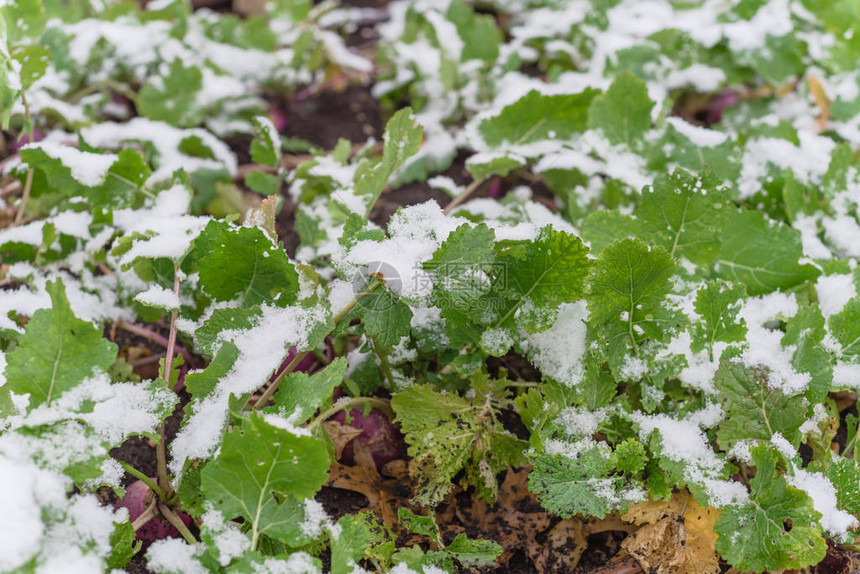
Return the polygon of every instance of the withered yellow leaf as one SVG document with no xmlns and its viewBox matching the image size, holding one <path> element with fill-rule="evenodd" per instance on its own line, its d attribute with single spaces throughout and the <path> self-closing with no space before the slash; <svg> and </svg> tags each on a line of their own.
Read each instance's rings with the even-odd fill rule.
<svg viewBox="0 0 860 574">
<path fill-rule="evenodd" d="M 719 572 L 719 563 L 715 548 L 717 536 L 714 531 L 714 525 L 721 511 L 711 507 L 702 507 L 686 492 L 677 493 L 668 501 L 645 502 L 633 505 L 621 519 L 642 527 L 625 539 L 621 546 L 639 561 L 645 571 L 654 571 L 660 574 L 710 574 Z"/>
</svg>

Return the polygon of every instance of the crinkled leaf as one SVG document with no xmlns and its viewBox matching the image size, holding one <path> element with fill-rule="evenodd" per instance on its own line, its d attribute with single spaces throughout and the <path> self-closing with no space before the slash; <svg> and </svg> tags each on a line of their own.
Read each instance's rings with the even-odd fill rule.
<svg viewBox="0 0 860 574">
<path fill-rule="evenodd" d="M 821 514 L 816 511 L 810 498 L 806 493 L 787 484 L 785 477 L 777 474 L 777 455 L 769 444 L 761 444 L 750 448 L 757 474 L 750 483 L 751 490 L 749 503 L 742 505 L 728 505 L 715 524 L 715 531 L 719 536 L 715 546 L 721 556 L 737 569 L 761 572 L 766 570 L 795 569 L 818 563 L 825 555 L 827 547 L 818 524 Z"/>
<path fill-rule="evenodd" d="M 345 358 L 339 357 L 323 369 L 311 375 L 301 372 L 295 372 L 286 377 L 274 396 L 275 404 L 285 415 L 289 416 L 292 423 L 298 425 L 307 421 L 315 411 L 321 407 L 325 401 L 331 399 L 334 388 L 342 383 L 347 367 L 347 362 Z"/>
</svg>

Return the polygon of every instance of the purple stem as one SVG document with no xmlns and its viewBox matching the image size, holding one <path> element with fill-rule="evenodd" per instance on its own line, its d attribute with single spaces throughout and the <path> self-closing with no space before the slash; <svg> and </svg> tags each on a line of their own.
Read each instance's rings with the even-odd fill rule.
<svg viewBox="0 0 860 574">
<path fill-rule="evenodd" d="M 128 332 L 136 334 L 143 337 L 151 342 L 159 344 L 167 348 L 168 344 L 168 339 L 150 329 L 121 321 L 118 321 L 116 326 Z M 179 345 L 174 345 L 175 351 L 182 355 L 187 365 L 193 365 L 194 361 L 190 351 Z"/>
</svg>

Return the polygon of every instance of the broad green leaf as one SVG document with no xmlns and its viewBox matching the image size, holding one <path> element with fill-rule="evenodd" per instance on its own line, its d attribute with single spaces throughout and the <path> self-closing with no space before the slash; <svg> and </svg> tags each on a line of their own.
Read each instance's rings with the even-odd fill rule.
<svg viewBox="0 0 860 574">
<path fill-rule="evenodd" d="M 208 500 L 228 518 L 241 517 L 251 530 L 252 549 L 256 548 L 260 535 L 276 531 L 296 519 L 293 512 L 283 512 L 275 496 L 292 496 L 302 499 L 313 496 L 326 480 L 329 460 L 324 442 L 310 436 L 299 436 L 268 424 L 258 415 L 252 414 L 225 436 L 218 457 L 207 464 L 202 473 L 201 488 Z"/>
<path fill-rule="evenodd" d="M 405 507 L 398 508 L 398 521 L 401 527 L 413 533 L 430 537 L 439 545 L 438 532 L 432 516 L 417 515 L 413 513 Z"/>
<path fill-rule="evenodd" d="M 763 213 L 738 209 L 731 211 L 721 232 L 723 243 L 714 267 L 717 276 L 724 279 L 744 283 L 750 295 L 760 295 L 780 289 L 785 290 L 804 281 L 816 278 L 820 272 L 812 265 L 800 262 L 803 252 L 799 232 L 780 223 L 770 220 Z"/>
<path fill-rule="evenodd" d="M 334 388 L 342 383 L 347 367 L 347 360 L 343 357 L 338 357 L 323 369 L 311 375 L 301 372 L 295 372 L 286 377 L 274 396 L 275 403 L 282 412 L 289 417 L 292 424 L 299 425 L 307 421 L 326 401 L 331 399 Z"/>
<path fill-rule="evenodd" d="M 715 524 L 715 531 L 719 536 L 716 542 L 716 549 L 722 557 L 738 570 L 769 571 L 784 569 L 797 569 L 816 564 L 824 558 L 827 549 L 818 521 L 822 515 L 814 509 L 811 498 L 804 492 L 788 485 L 785 478 L 777 473 L 778 456 L 769 444 L 760 444 L 749 448 L 756 468 L 756 476 L 750 481 L 750 501 L 744 505 L 731 505 L 725 508 Z"/>
<path fill-rule="evenodd" d="M 436 251 L 431 259 L 424 263 L 424 269 L 430 271 L 434 277 L 433 296 L 435 305 L 444 310 L 466 310 L 473 306 L 478 298 L 493 288 L 492 280 L 496 274 L 494 242 L 494 232 L 484 224 L 474 226 L 464 223 L 454 231 Z"/>
<path fill-rule="evenodd" d="M 195 333 L 195 339 L 199 352 L 207 358 L 212 359 L 221 344 L 219 337 L 223 331 L 248 329 L 253 326 L 256 320 L 261 315 L 261 309 L 258 307 L 215 309 L 212 314 Z"/>
<path fill-rule="evenodd" d="M 478 129 L 486 143 L 494 147 L 499 147 L 506 142 L 513 145 L 523 145 L 546 139 L 567 139 L 574 135 L 585 131 L 587 127 L 588 110 L 599 91 L 589 88 L 581 93 L 564 95 L 545 95 L 533 90 L 515 102 L 507 106 L 496 116 L 485 119 L 478 125 Z"/>
<path fill-rule="evenodd" d="M 477 59 L 487 62 L 495 62 L 499 53 L 499 45 L 502 40 L 502 34 L 497 28 L 495 18 L 488 14 L 476 14 L 474 9 L 469 5 L 459 0 L 454 0 L 449 5 L 446 15 L 447 19 L 455 24 L 458 34 L 464 44 L 461 56 L 461 61 Z"/>
<path fill-rule="evenodd" d="M 7 34 L 8 30 L 5 21 L 5 17 L 2 11 L 0 11 L 0 46 L 0 126 L 4 130 L 8 130 L 13 108 L 20 95 L 21 85 L 21 79 L 16 69 L 16 65 L 11 58 L 9 54 L 9 48 L 7 44 Z"/>
<path fill-rule="evenodd" d="M 588 284 L 588 294 L 589 324 L 599 331 L 614 370 L 620 368 L 628 347 L 638 354 L 639 345 L 646 336 L 662 341 L 669 325 L 663 305 L 664 298 L 671 288 L 670 280 L 675 268 L 672 258 L 663 247 L 652 247 L 637 239 L 624 239 L 613 242 L 602 251 L 596 262 Z"/>
<path fill-rule="evenodd" d="M 627 486 L 623 477 L 612 474 L 613 464 L 612 459 L 593 447 L 582 452 L 574 459 L 559 455 L 542 455 L 533 460 L 533 469 L 529 476 L 529 490 L 537 495 L 542 506 L 551 513 L 567 518 L 578 514 L 600 518 L 616 509 L 616 498 Z"/>
<path fill-rule="evenodd" d="M 150 77 L 145 85 L 141 88 L 136 104 L 138 112 L 143 116 L 156 121 L 162 121 L 178 127 L 190 127 L 198 124 L 202 118 L 202 111 L 198 106 L 198 97 L 203 85 L 202 73 L 198 66 L 185 66 L 178 57 L 170 63 L 167 75 Z"/>
<path fill-rule="evenodd" d="M 493 321 L 497 327 L 512 327 L 514 317 L 531 333 L 547 329 L 555 321 L 555 310 L 560 304 L 575 302 L 584 296 L 585 282 L 593 262 L 587 257 L 587 249 L 579 238 L 567 232 L 554 230 L 550 225 L 542 228 L 535 239 L 524 244 L 515 244 L 503 250 L 498 260 L 509 300 L 505 308 L 499 311 L 499 319 Z M 497 297 L 492 292 L 486 297 Z"/>
<path fill-rule="evenodd" d="M 29 409 L 43 404 L 48 405 L 62 394 L 76 386 L 86 379 L 110 368 L 116 358 L 117 346 L 102 337 L 102 331 L 89 322 L 76 318 L 69 305 L 62 280 L 58 279 L 45 285 L 52 302 L 52 308 L 36 310 L 18 342 L 19 346 L 7 354 L 6 378 L 8 383 L 2 388 L 19 394 L 30 393 Z"/>
<path fill-rule="evenodd" d="M 225 228 L 212 239 L 208 251 L 201 255 L 199 265 L 200 281 L 204 289 L 218 301 L 226 301 L 238 299 L 246 306 L 264 303 L 275 303 L 282 307 L 295 301 L 298 290 L 298 275 L 282 247 L 274 244 L 261 229 L 257 228 Z"/>
<path fill-rule="evenodd" d="M 838 508 L 846 511 L 856 516 L 860 515 L 860 462 L 850 459 L 840 458 L 829 466 L 825 474 L 836 489 L 837 503 Z"/>
<path fill-rule="evenodd" d="M 806 418 L 807 404 L 802 395 L 786 396 L 781 390 L 769 388 L 767 381 L 767 372 L 750 369 L 741 364 L 730 361 L 723 361 L 715 376 L 715 385 L 726 401 L 726 419 L 720 424 L 717 436 L 720 446 L 727 450 L 738 441 L 756 439 L 769 441 L 775 432 L 780 432 L 792 445 L 797 445 L 801 438 L 799 428 Z"/>
<path fill-rule="evenodd" d="M 7 33 L 9 45 L 16 45 L 26 38 L 35 38 L 44 30 L 47 19 L 43 0 L 8 0 L 0 9 L 0 15 L 4 21 L 8 23 Z"/>
<path fill-rule="evenodd" d="M 590 213 L 586 216 L 581 228 L 583 238 L 590 246 L 592 255 L 598 256 L 604 248 L 617 240 L 633 236 L 637 223 L 632 216 L 612 210 L 602 209 Z"/>
<path fill-rule="evenodd" d="M 701 317 L 701 321 L 695 321 L 691 327 L 693 343 L 691 347 L 694 353 L 706 348 L 712 351 L 715 343 L 719 341 L 727 343 L 743 341 L 747 331 L 744 320 L 737 318 L 745 295 L 745 287 L 740 284 L 733 284 L 717 280 L 707 282 L 696 294 L 694 308 L 697 314 Z"/>
<path fill-rule="evenodd" d="M 854 298 L 848 302 L 840 312 L 831 316 L 828 321 L 829 330 L 836 339 L 841 347 L 841 357 L 844 359 L 854 359 L 854 363 L 860 355 L 860 299 Z"/>
<path fill-rule="evenodd" d="M 729 191 L 719 186 L 718 181 L 709 175 L 696 176 L 682 170 L 676 170 L 671 174 L 659 175 L 652 185 L 643 190 L 641 203 L 635 212 L 641 229 L 640 236 L 651 243 L 663 246 L 672 256 L 687 259 L 699 265 L 705 265 L 711 262 L 719 252 L 722 229 L 730 208 Z"/>
<path fill-rule="evenodd" d="M 43 76 L 50 60 L 50 51 L 43 46 L 37 45 L 31 45 L 14 52 L 12 58 L 21 66 L 20 71 L 21 84 L 24 90 L 28 90 L 34 82 Z"/>
<path fill-rule="evenodd" d="M 409 334 L 411 327 L 412 312 L 411 308 L 389 289 L 382 287 L 374 290 L 365 296 L 361 297 L 350 315 L 356 315 L 360 316 L 366 334 L 372 338 L 380 345 L 385 348 L 389 348 L 397 344 L 401 338 Z"/>
<path fill-rule="evenodd" d="M 188 392 L 197 399 L 207 396 L 215 389 L 219 380 L 228 374 L 232 369 L 240 354 L 238 349 L 235 344 L 230 341 L 225 341 L 220 347 L 214 358 L 204 370 L 196 372 L 188 373 L 185 378 L 185 384 Z"/>
<path fill-rule="evenodd" d="M 630 72 L 621 72 L 614 80 L 607 92 L 595 98 L 588 111 L 588 128 L 602 131 L 610 143 L 631 145 L 640 139 L 651 127 L 651 110 L 655 104 L 649 98 L 646 84 Z"/>
</svg>

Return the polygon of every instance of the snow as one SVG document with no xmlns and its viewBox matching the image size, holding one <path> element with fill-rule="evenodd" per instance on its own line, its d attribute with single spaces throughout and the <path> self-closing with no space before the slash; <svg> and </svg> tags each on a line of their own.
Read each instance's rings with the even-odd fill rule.
<svg viewBox="0 0 860 574">
<path fill-rule="evenodd" d="M 328 311 L 322 306 L 306 308 L 296 305 L 284 308 L 264 306 L 261 315 L 249 330 L 226 330 L 219 335 L 219 341 L 231 340 L 239 349 L 239 356 L 231 370 L 219 380 L 214 391 L 203 399 L 192 403 L 193 414 L 187 421 L 172 444 L 173 459 L 170 466 L 175 474 L 180 475 L 186 460 L 196 458 L 208 458 L 217 449 L 229 410 L 230 395 L 240 396 L 253 391 L 264 384 L 272 372 L 280 365 L 290 346 L 294 346 L 301 350 L 308 349 L 310 332 L 328 320 Z"/>
<path fill-rule="evenodd" d="M 631 420 L 639 426 L 640 441 L 647 441 L 651 433 L 656 430 L 662 439 L 662 454 L 670 460 L 683 463 L 685 467 L 684 472 L 686 479 L 704 489 L 708 496 L 712 505 L 718 507 L 745 502 L 749 496 L 743 484 L 722 480 L 719 475 L 725 464 L 712 449 L 694 414 L 682 419 L 676 419 L 666 414 L 646 415 L 638 412 L 631 415 Z M 702 419 L 713 421 L 711 413 L 707 413 Z"/>
<path fill-rule="evenodd" d="M 266 557 L 263 562 L 254 564 L 254 574 L 318 574 L 322 571 L 315 564 L 313 557 L 305 552 L 301 551 L 290 554 L 286 560 L 277 558 L 272 558 Z"/>
<path fill-rule="evenodd" d="M 742 164 L 742 169 L 738 185 L 741 192 L 741 198 L 747 198 L 759 191 L 761 185 L 760 181 L 768 174 L 769 163 L 782 169 L 791 169 L 796 177 L 802 181 L 809 181 L 814 184 L 819 183 L 828 168 L 832 152 L 836 145 L 832 139 L 801 130 L 798 135 L 800 145 L 796 146 L 787 140 L 770 137 L 754 139 L 746 143 Z"/>
<path fill-rule="evenodd" d="M 321 503 L 313 499 L 306 499 L 304 503 L 305 520 L 299 524 L 299 528 L 302 534 L 312 539 L 317 539 L 322 535 L 323 529 L 331 524 L 329 516 L 324 509 Z"/>
<path fill-rule="evenodd" d="M 857 293 L 852 274 L 839 274 L 835 275 L 820 275 L 815 284 L 815 288 L 818 295 L 818 303 L 824 317 L 827 318 L 834 314 L 840 313 L 847 302 L 857 296 Z"/>
<path fill-rule="evenodd" d="M 90 145 L 95 147 L 115 149 L 132 142 L 147 141 L 152 143 L 158 155 L 158 168 L 153 171 L 146 183 L 150 186 L 170 180 L 175 171 L 182 169 L 189 173 L 202 169 L 226 169 L 231 175 L 235 175 L 237 167 L 237 159 L 229 147 L 210 132 L 202 128 L 182 129 L 176 128 L 168 124 L 137 117 L 125 123 L 104 122 L 81 130 L 81 137 Z M 188 156 L 179 150 L 183 140 L 191 137 L 199 138 L 202 144 L 212 151 L 214 159 Z"/>
<path fill-rule="evenodd" d="M 449 234 L 462 224 L 467 223 L 465 219 L 445 215 L 439 205 L 432 200 L 421 204 L 405 207 L 392 216 L 388 229 L 389 237 L 381 242 L 367 240 L 356 243 L 345 255 L 340 262 L 356 269 L 367 266 L 380 273 L 387 286 L 402 296 L 413 299 L 419 299 L 429 296 L 433 285 L 431 275 L 422 269 L 422 264 L 431 258 L 436 250 L 447 238 Z"/>
<path fill-rule="evenodd" d="M 713 359 L 709 358 L 708 350 L 704 349 L 694 353 L 692 349 L 692 339 L 689 331 L 683 331 L 675 336 L 664 349 L 660 349 L 655 357 L 658 361 L 672 355 L 679 355 L 685 358 L 686 364 L 676 375 L 680 381 L 691 388 L 698 389 L 707 394 L 715 394 L 714 377 L 720 363 L 720 358 L 727 345 L 719 341 L 714 343 L 713 354 Z"/>
<path fill-rule="evenodd" d="M 788 396 L 805 390 L 811 379 L 808 373 L 797 372 L 792 366 L 792 359 L 795 349 L 794 345 L 783 346 L 781 342 L 784 333 L 777 329 L 773 330 L 765 327 L 766 323 L 776 318 L 789 319 L 797 315 L 798 307 L 794 294 L 775 292 L 770 294 L 747 299 L 737 316 L 746 322 L 747 327 L 746 346 L 741 358 L 742 362 L 748 367 L 767 367 L 769 371 L 767 382 L 771 388 L 782 390 Z"/>
<path fill-rule="evenodd" d="M 588 312 L 585 301 L 580 301 L 573 303 L 559 305 L 557 319 L 552 326 L 544 331 L 528 336 L 528 351 L 530 359 L 543 375 L 551 378 L 569 387 L 575 387 L 581 382 L 584 372 L 582 361 L 585 352 Z"/>
<path fill-rule="evenodd" d="M 103 184 L 107 175 L 109 168 L 118 160 L 118 156 L 113 154 L 98 154 L 90 152 L 81 151 L 75 148 L 45 141 L 25 145 L 22 149 L 39 149 L 49 156 L 60 161 L 65 167 L 69 169 L 73 178 L 84 186 L 95 187 Z"/>
<path fill-rule="evenodd" d="M 820 522 L 821 526 L 826 533 L 837 540 L 842 540 L 848 538 L 848 531 L 858 526 L 858 520 L 848 512 L 838 508 L 836 489 L 827 477 L 820 473 L 808 471 L 795 466 L 793 476 L 787 476 L 787 480 L 790 485 L 807 493 L 812 500 L 814 508 L 822 515 Z"/>
<path fill-rule="evenodd" d="M 665 121 L 682 135 L 691 141 L 694 145 L 702 147 L 715 147 L 727 141 L 728 135 L 721 132 L 696 126 L 689 123 L 680 118 L 670 117 Z"/>
<path fill-rule="evenodd" d="M 158 285 L 154 284 L 147 290 L 136 295 L 134 299 L 139 302 L 150 306 L 162 308 L 168 310 L 177 310 L 182 306 L 179 297 L 172 291 Z"/>
<path fill-rule="evenodd" d="M 209 218 L 184 215 L 188 212 L 191 200 L 191 192 L 180 183 L 159 193 L 147 209 L 123 209 L 114 211 L 114 224 L 127 235 L 140 234 L 148 236 L 144 239 L 135 239 L 130 249 L 120 257 L 120 265 L 131 265 L 137 257 L 152 258 L 164 257 L 177 260 L 187 252 L 192 243 L 210 220 Z"/>
<path fill-rule="evenodd" d="M 250 547 L 250 540 L 233 522 L 226 520 L 220 512 L 214 509 L 210 509 L 202 516 L 202 527 L 208 530 L 212 539 L 212 543 L 217 551 L 218 561 L 221 566 L 227 567 L 232 560 L 242 556 Z"/>
<path fill-rule="evenodd" d="M 32 556 L 38 552 L 45 528 L 42 522 L 40 505 L 34 479 L 38 471 L 31 466 L 13 461 L 0 454 L 0 505 L 3 509 L 4 517 L 15 527 L 4 528 L 4 534 L 0 539 L 0 571 L 11 571 L 23 566 Z"/>
<path fill-rule="evenodd" d="M 10 227 L 0 231 L 0 246 L 11 243 L 20 243 L 39 247 L 43 241 L 43 230 L 46 222 L 41 220 L 14 227 Z"/>
<path fill-rule="evenodd" d="M 166 571 L 175 574 L 206 574 L 210 571 L 202 565 L 195 557 L 204 549 L 199 545 L 192 546 L 183 540 L 170 538 L 155 541 L 149 548 L 147 552 L 147 564 L 149 568 L 158 571 Z"/>
</svg>

